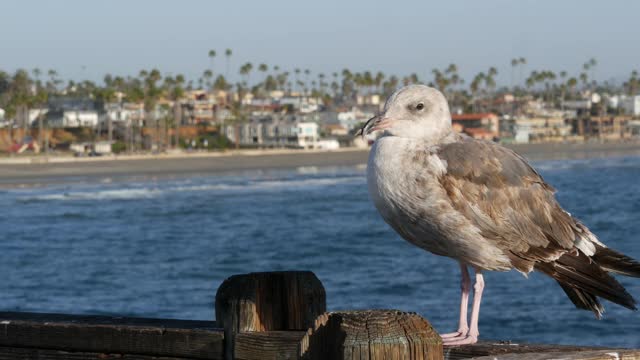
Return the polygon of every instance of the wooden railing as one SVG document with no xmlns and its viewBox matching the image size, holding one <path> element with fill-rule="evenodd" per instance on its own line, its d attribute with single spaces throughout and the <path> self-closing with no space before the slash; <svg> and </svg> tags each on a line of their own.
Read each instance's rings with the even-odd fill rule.
<svg viewBox="0 0 640 360">
<path fill-rule="evenodd" d="M 551 345 L 521 345 L 504 342 L 482 342 L 475 345 L 443 348 L 441 338 L 426 320 L 417 314 L 393 310 L 377 310 L 326 312 L 326 299 L 324 287 L 312 272 L 268 272 L 232 276 L 222 283 L 216 295 L 215 308 L 217 321 L 199 321 L 5 312 L 0 312 L 0 360 L 17 359 L 75 359 L 171 360 L 186 359 L 369 359 L 462 359 L 471 358 L 502 359 L 640 359 L 640 350 L 614 349 Z"/>
</svg>

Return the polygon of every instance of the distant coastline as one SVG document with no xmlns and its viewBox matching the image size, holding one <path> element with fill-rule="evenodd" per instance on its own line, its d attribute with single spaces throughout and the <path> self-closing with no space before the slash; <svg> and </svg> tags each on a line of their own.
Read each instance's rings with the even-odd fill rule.
<svg viewBox="0 0 640 360">
<path fill-rule="evenodd" d="M 272 170 L 313 166 L 353 166 L 366 164 L 369 149 L 346 148 L 332 151 L 308 150 L 244 150 L 219 153 L 200 153 L 86 158 L 60 157 L 46 158 L 42 156 L 30 157 L 0 158 L 0 187 L 35 186 L 71 181 L 89 181 L 93 179 L 144 177 L 182 177 L 186 176 L 240 172 L 255 170 Z M 535 144 L 513 144 L 508 146 L 532 161 L 598 158 L 626 156 L 640 156 L 640 141 L 626 143 L 592 143 L 570 144 L 557 143 Z"/>
</svg>

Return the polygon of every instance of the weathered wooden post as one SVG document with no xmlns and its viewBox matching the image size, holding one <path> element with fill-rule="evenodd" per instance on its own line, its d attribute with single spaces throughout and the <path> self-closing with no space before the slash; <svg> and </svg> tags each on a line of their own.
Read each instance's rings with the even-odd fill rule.
<svg viewBox="0 0 640 360">
<path fill-rule="evenodd" d="M 224 327 L 224 359 L 349 359 L 358 360 L 405 359 L 410 360 L 443 359 L 442 339 L 425 319 L 414 313 L 407 313 L 394 310 L 375 310 L 326 313 L 325 291 L 317 277 L 312 272 L 275 272 L 271 273 L 255 273 L 233 276 L 224 281 L 216 295 L 216 320 L 219 327 Z"/>
<path fill-rule="evenodd" d="M 233 276 L 225 280 L 218 289 L 215 304 L 216 320 L 219 327 L 224 327 L 225 347 L 225 359 L 234 359 L 236 342 L 236 336 L 243 332 L 257 332 L 290 330 L 300 330 L 305 331 L 313 326 L 317 317 L 326 311 L 326 297 L 323 285 L 313 273 L 308 271 L 290 271 L 280 272 L 253 273 Z"/>
<path fill-rule="evenodd" d="M 392 359 L 421 360 L 429 360 L 443 359 L 443 351 L 442 340 L 438 334 L 425 319 L 414 313 L 409 313 L 393 310 L 366 310 L 362 311 L 335 312 L 324 314 L 317 319 L 313 329 L 309 330 L 302 344 L 303 358 L 310 360 L 333 359 L 373 360 Z"/>
</svg>

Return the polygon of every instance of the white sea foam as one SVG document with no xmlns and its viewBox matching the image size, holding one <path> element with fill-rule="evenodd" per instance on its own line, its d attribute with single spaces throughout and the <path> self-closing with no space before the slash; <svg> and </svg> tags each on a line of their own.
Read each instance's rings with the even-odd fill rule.
<svg viewBox="0 0 640 360">
<path fill-rule="evenodd" d="M 273 191 L 284 189 L 298 189 L 320 187 L 325 187 L 344 184 L 363 182 L 363 178 L 356 176 L 344 176 L 342 177 L 271 180 L 258 180 L 241 183 L 204 183 L 196 184 L 185 182 L 178 185 L 174 183 L 162 184 L 152 187 L 145 187 L 121 189 L 104 189 L 96 188 L 77 190 L 61 189 L 57 192 L 20 197 L 24 201 L 70 201 L 93 200 L 126 200 L 154 198 L 172 193 L 185 192 L 212 192 Z"/>
<path fill-rule="evenodd" d="M 235 191 L 252 191 L 269 190 L 285 188 L 321 187 L 349 183 L 355 183 L 359 181 L 365 181 L 359 177 L 352 176 L 350 177 L 317 178 L 307 179 L 285 180 L 270 180 L 252 181 L 247 183 L 225 184 L 207 184 L 184 186 L 180 186 L 167 189 L 169 191 L 214 191 L 218 190 Z"/>
<path fill-rule="evenodd" d="M 70 191 L 58 193 L 40 195 L 22 198 L 23 200 L 50 201 L 87 200 L 108 200 L 112 199 L 119 200 L 124 200 L 146 198 L 151 198 L 157 196 L 163 192 L 157 189 L 141 188 L 139 189 L 121 189 L 103 190 L 81 191 Z"/>
</svg>

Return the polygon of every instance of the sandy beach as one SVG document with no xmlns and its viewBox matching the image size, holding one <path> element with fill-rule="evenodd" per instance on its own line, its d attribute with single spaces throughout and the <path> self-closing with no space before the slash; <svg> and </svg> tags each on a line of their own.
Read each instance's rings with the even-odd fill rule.
<svg viewBox="0 0 640 360">
<path fill-rule="evenodd" d="M 251 170 L 282 169 L 309 166 L 349 166 L 366 164 L 369 149 L 342 149 L 337 151 L 271 150 L 258 150 L 232 151 L 224 153 L 200 153 L 151 156 L 147 155 L 89 158 L 57 157 L 46 158 L 42 156 L 30 157 L 0 158 L 0 186 L 6 187 L 23 186 L 34 186 L 67 181 L 85 181 L 91 178 L 112 178 L 178 176 L 187 176 L 200 174 L 230 173 Z M 640 142 L 624 143 L 551 144 L 521 144 L 508 146 L 532 161 L 595 158 L 622 156 L 640 156 Z"/>
</svg>

